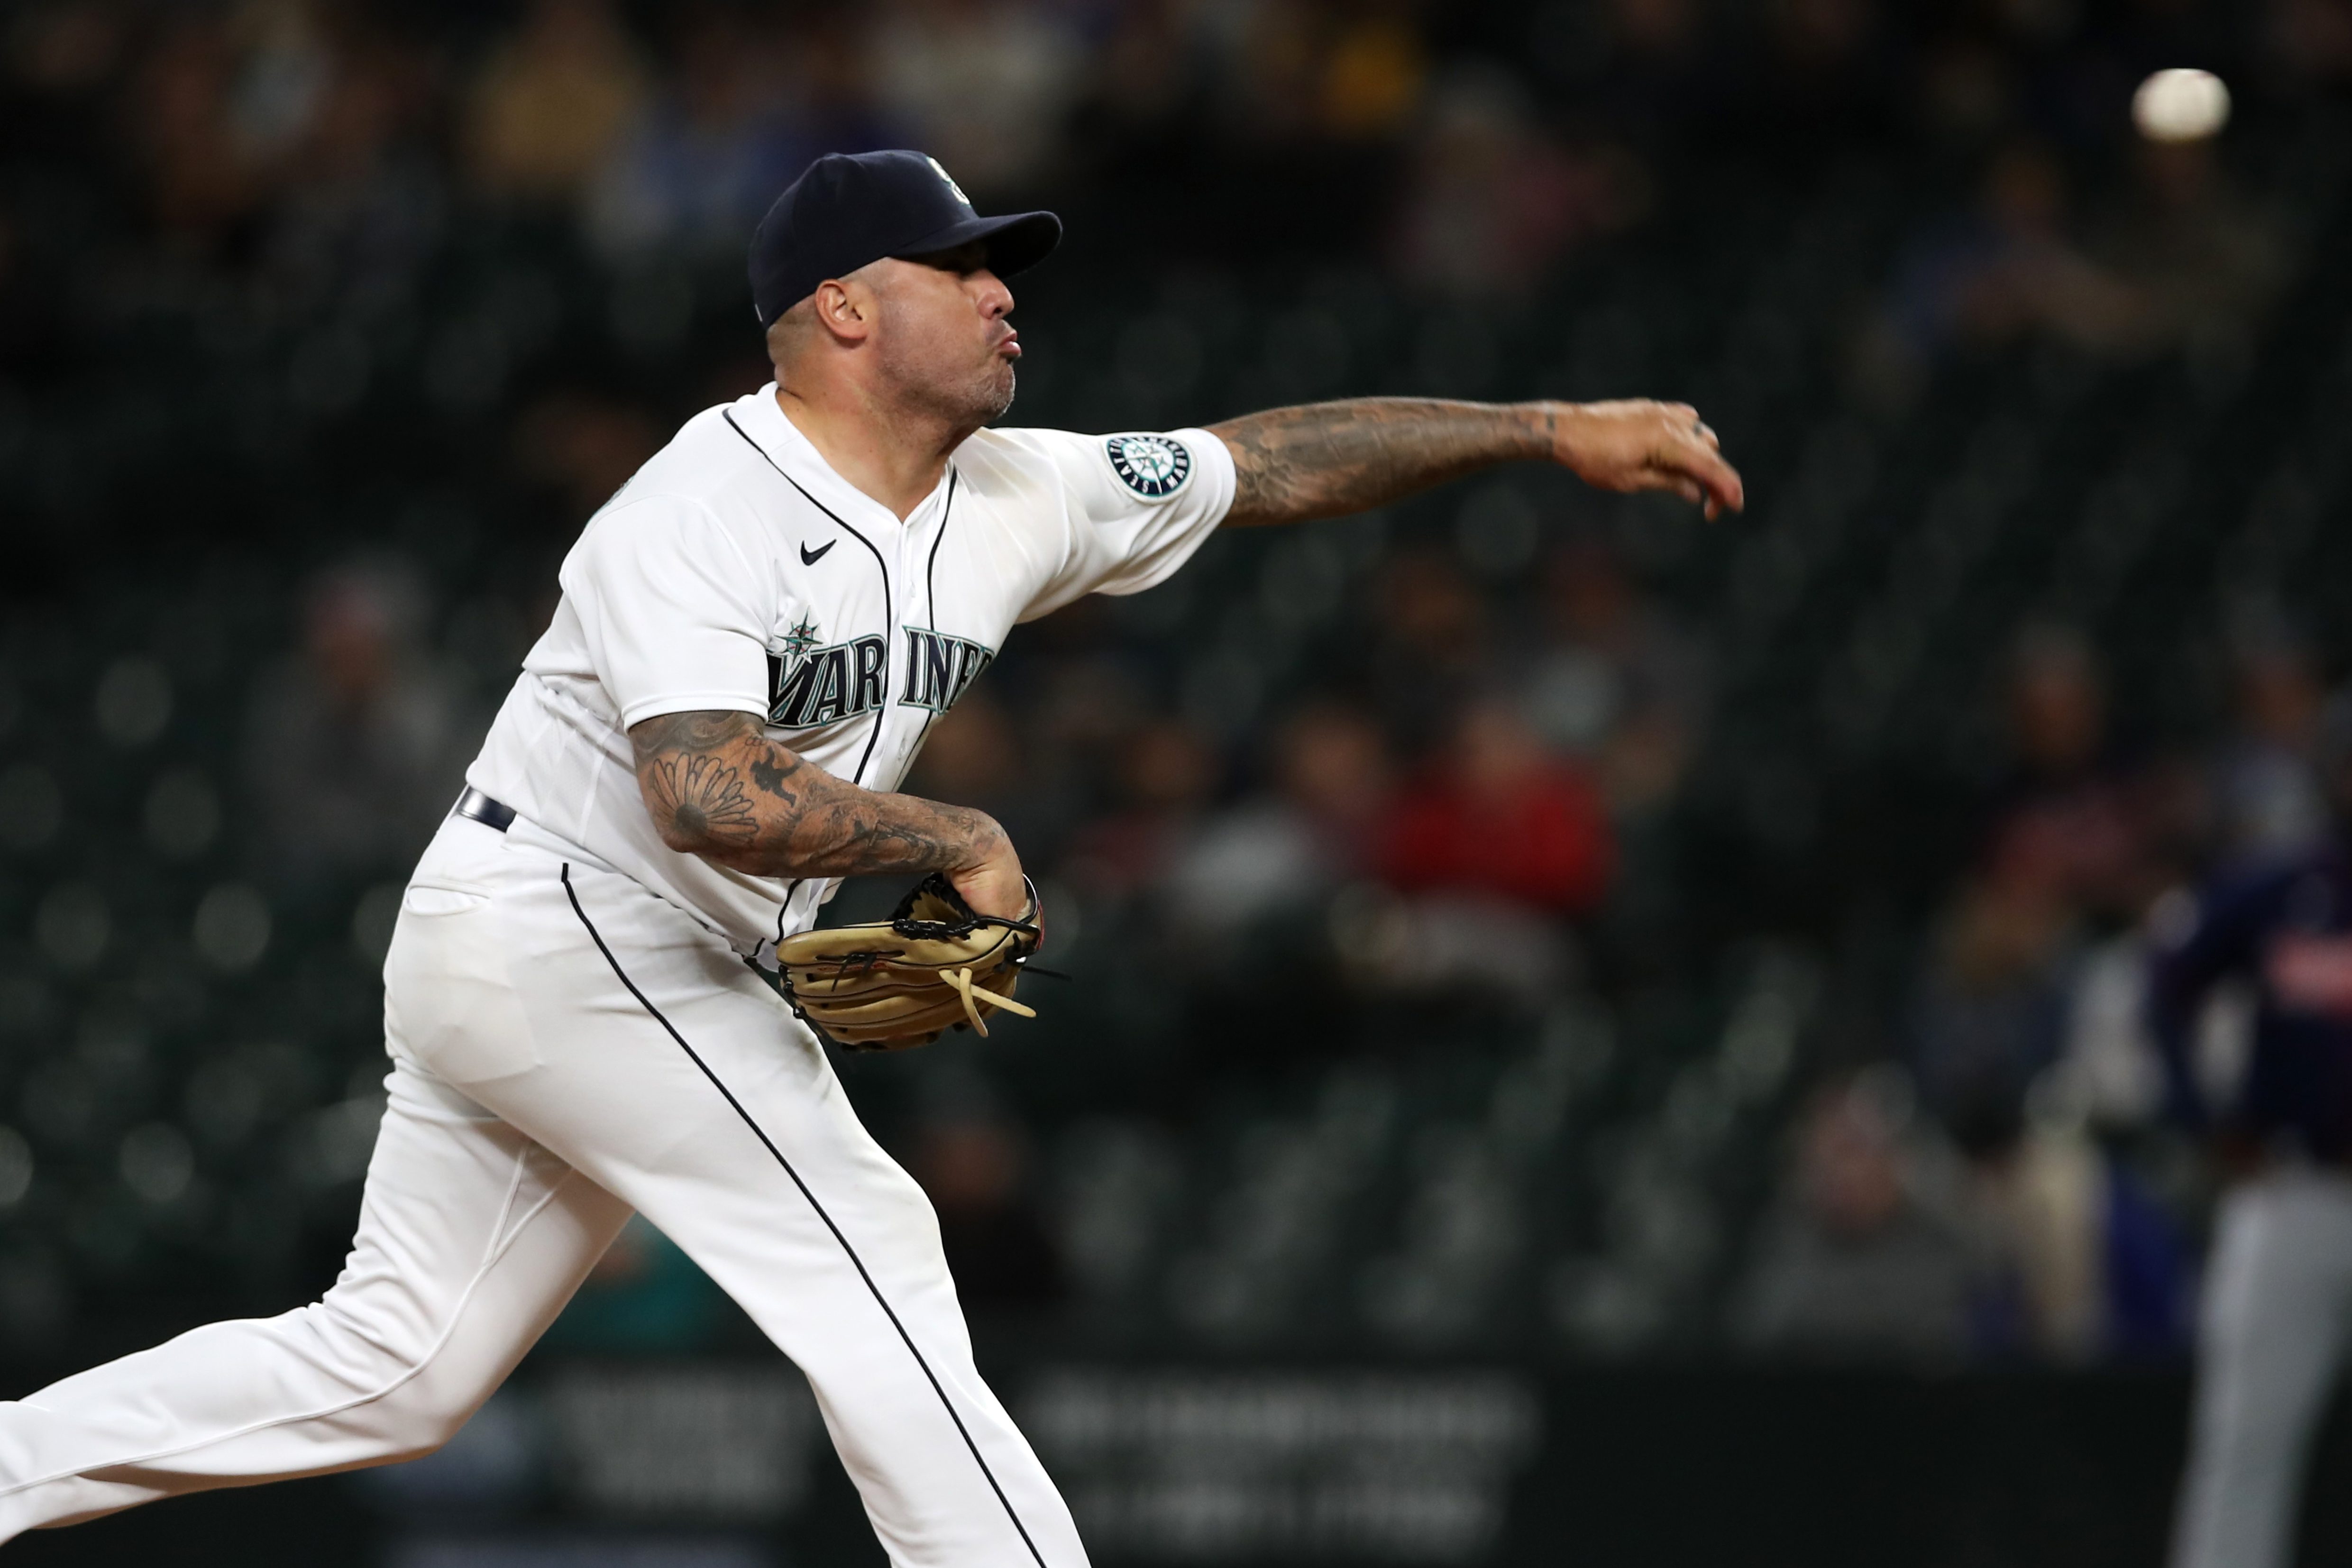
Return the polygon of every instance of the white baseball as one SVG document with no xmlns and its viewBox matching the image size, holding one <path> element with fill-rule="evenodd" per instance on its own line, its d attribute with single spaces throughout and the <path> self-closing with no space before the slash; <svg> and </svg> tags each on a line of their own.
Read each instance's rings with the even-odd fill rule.
<svg viewBox="0 0 2352 1568">
<path fill-rule="evenodd" d="M 2158 142 L 2186 142 L 2202 140 L 2216 134 L 2227 122 L 2231 103 L 2228 88 L 2216 75 L 2201 69 L 2182 68 L 2159 70 L 2147 77 L 2137 89 L 2133 99 L 2133 120 L 2141 135 Z"/>
</svg>

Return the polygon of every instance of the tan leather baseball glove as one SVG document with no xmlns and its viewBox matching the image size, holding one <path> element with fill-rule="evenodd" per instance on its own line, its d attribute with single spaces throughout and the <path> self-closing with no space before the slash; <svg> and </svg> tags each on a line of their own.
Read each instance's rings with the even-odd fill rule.
<svg viewBox="0 0 2352 1568">
<path fill-rule="evenodd" d="M 888 920 L 803 932 L 778 944 L 779 988 L 797 1016 L 824 1037 L 850 1049 L 895 1050 L 928 1044 L 950 1026 L 987 1034 L 986 1015 L 995 1008 L 1034 1018 L 1034 1010 L 1012 998 L 1020 971 L 1042 941 L 1042 911 L 1033 885 L 1025 915 L 1018 921 L 975 913 L 943 874 L 933 872 L 908 893 Z"/>
</svg>

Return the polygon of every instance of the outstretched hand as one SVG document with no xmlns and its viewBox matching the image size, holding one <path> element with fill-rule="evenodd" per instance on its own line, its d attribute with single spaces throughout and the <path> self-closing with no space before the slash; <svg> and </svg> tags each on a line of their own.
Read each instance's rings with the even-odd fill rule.
<svg viewBox="0 0 2352 1568">
<path fill-rule="evenodd" d="M 1703 507 L 1707 519 L 1744 509 L 1744 486 L 1739 475 L 1720 455 L 1717 437 L 1690 405 L 1643 399 L 1551 406 L 1555 459 L 1597 488 L 1622 492 L 1664 489 Z"/>
</svg>

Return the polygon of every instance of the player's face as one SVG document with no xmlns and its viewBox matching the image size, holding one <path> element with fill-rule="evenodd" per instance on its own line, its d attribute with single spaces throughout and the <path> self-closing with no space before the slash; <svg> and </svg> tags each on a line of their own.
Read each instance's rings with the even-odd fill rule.
<svg viewBox="0 0 2352 1568">
<path fill-rule="evenodd" d="M 888 261 L 878 290 L 885 307 L 877 345 L 887 372 L 903 394 L 958 421 L 977 426 L 1001 416 L 1012 405 L 1015 388 L 1015 363 L 1023 351 L 1007 317 L 1014 303 L 1008 288 L 987 268 L 985 247 L 975 245 L 919 259 Z"/>
</svg>

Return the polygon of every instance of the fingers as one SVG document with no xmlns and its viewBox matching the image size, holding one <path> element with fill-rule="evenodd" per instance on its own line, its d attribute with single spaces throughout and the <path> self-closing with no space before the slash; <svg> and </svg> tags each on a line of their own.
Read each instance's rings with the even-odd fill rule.
<svg viewBox="0 0 2352 1568">
<path fill-rule="evenodd" d="M 1711 509 L 1710 515 L 1718 510 L 1744 511 L 1744 483 L 1737 470 L 1711 448 L 1706 448 L 1701 458 L 1692 462 L 1685 470 L 1704 492 L 1706 500 Z"/>
<path fill-rule="evenodd" d="M 1666 489 L 1702 508 L 1710 520 L 1725 512 L 1744 510 L 1744 483 L 1737 470 L 1720 456 L 1720 438 L 1689 404 L 1632 400 L 1579 406 L 1586 420 L 1580 427 L 1580 440 L 1560 459 L 1596 487 L 1621 491 Z"/>
<path fill-rule="evenodd" d="M 1719 449 L 1719 437 L 1691 405 L 1684 404 L 1663 405 L 1670 427 L 1679 431 L 1685 431 L 1712 448 Z"/>
<path fill-rule="evenodd" d="M 1720 456 L 1720 442 L 1715 432 L 1684 405 L 1673 405 L 1673 413 L 1689 415 L 1670 432 L 1669 439 L 1653 455 L 1652 463 L 1667 476 L 1667 483 L 1687 500 L 1703 506 L 1709 520 L 1725 510 L 1744 511 L 1744 483 L 1737 470 Z"/>
</svg>

